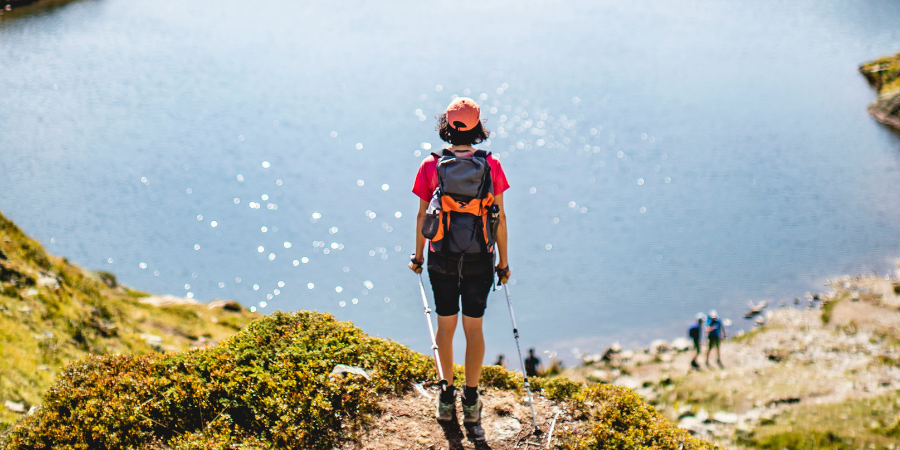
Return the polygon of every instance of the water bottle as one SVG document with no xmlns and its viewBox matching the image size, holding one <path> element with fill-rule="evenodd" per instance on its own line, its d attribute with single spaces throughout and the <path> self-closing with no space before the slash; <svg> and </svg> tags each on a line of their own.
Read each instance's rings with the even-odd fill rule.
<svg viewBox="0 0 900 450">
<path fill-rule="evenodd" d="M 441 197 L 438 189 L 436 189 L 427 209 L 425 218 L 423 222 L 422 233 L 425 238 L 430 240 L 435 237 L 441 225 Z"/>
</svg>

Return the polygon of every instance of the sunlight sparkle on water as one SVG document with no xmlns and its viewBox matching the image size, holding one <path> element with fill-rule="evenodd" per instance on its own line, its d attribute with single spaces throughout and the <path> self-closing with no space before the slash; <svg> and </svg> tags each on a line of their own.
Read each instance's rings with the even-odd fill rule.
<svg viewBox="0 0 900 450">
<path fill-rule="evenodd" d="M 361 187 L 362 186 L 364 186 L 364 180 L 360 179 L 358 180 L 357 181 L 357 185 Z"/>
<path fill-rule="evenodd" d="M 258 284 L 254 284 L 253 286 L 253 290 L 259 290 L 259 286 Z"/>
<path fill-rule="evenodd" d="M 271 166 L 270 162 L 266 161 L 263 161 L 261 165 L 262 165 L 263 168 L 270 168 Z"/>
<path fill-rule="evenodd" d="M 307 286 L 310 290 L 314 288 L 314 283 L 309 282 Z"/>
<path fill-rule="evenodd" d="M 357 143 L 356 145 L 356 149 L 358 150 L 362 150 L 363 148 L 363 144 L 361 143 Z"/>
<path fill-rule="evenodd" d="M 341 293 L 343 289 L 341 286 L 337 286 L 336 285 L 335 290 L 337 293 Z"/>
<path fill-rule="evenodd" d="M 402 213 L 400 211 L 396 211 L 394 215 L 396 219 L 397 217 L 398 219 L 402 217 Z"/>
<path fill-rule="evenodd" d="M 257 249 L 259 253 L 265 252 L 263 251 L 265 250 L 263 246 L 258 246 L 258 248 Z"/>
<path fill-rule="evenodd" d="M 143 262 L 141 262 L 140 261 L 139 266 L 141 269 L 145 269 L 147 268 L 147 264 Z"/>
<path fill-rule="evenodd" d="M 289 242 L 284 242 L 283 246 L 285 247 L 283 248 L 291 248 L 292 246 L 293 245 Z"/>
<path fill-rule="evenodd" d="M 269 229 L 265 226 L 261 227 L 261 233 L 266 233 L 268 230 Z"/>
<path fill-rule="evenodd" d="M 297 260 L 293 260 L 292 264 L 295 266 L 297 266 L 301 263 Z"/>
<path fill-rule="evenodd" d="M 309 262 L 309 259 L 306 257 L 302 257 L 301 260 L 301 262 L 305 264 Z"/>
</svg>

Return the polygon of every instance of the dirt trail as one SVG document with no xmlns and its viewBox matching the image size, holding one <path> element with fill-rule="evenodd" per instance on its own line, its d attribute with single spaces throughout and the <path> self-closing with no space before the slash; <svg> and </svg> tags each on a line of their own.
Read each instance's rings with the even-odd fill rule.
<svg viewBox="0 0 900 450">
<path fill-rule="evenodd" d="M 461 407 L 457 400 L 457 420 L 445 423 L 438 422 L 434 417 L 436 388 L 416 390 L 402 397 L 389 398 L 381 404 L 383 411 L 357 440 L 343 445 L 342 450 L 423 449 L 446 450 L 469 449 L 532 449 L 547 448 L 547 436 L 552 420 L 557 417 L 551 444 L 559 443 L 558 438 L 568 430 L 574 431 L 581 423 L 573 420 L 565 403 L 549 400 L 537 394 L 534 398 L 539 428 L 545 433 L 539 437 L 534 436 L 530 409 L 524 399 L 505 391 L 489 390 L 481 394 L 484 405 L 482 423 L 488 441 L 476 444 L 467 439 L 468 431 L 462 422 Z"/>
</svg>

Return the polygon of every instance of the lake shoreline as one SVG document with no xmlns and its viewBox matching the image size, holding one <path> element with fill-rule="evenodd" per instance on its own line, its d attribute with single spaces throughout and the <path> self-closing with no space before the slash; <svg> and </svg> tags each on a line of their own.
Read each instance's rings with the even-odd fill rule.
<svg viewBox="0 0 900 450">
<path fill-rule="evenodd" d="M 582 365 L 563 371 L 562 375 L 572 379 L 614 384 L 633 389 L 674 423 L 695 435 L 727 448 L 763 446 L 779 448 L 805 436 L 834 436 L 839 442 L 873 444 L 885 449 L 900 430 L 900 404 L 896 403 L 900 363 L 900 281 L 896 277 L 859 276 L 829 279 L 829 292 L 801 302 L 806 306 L 768 308 L 756 315 L 762 324 L 747 333 L 740 333 L 722 343 L 722 365 L 717 367 L 714 353 L 705 366 L 706 339 L 702 341 L 701 368 L 691 369 L 694 348 L 688 339 L 659 340 L 644 348 L 632 350 L 612 348 L 603 354 L 585 356 Z"/>
<path fill-rule="evenodd" d="M 860 65 L 858 70 L 878 92 L 878 99 L 868 107 L 869 113 L 878 121 L 900 131 L 900 53 L 892 56 L 885 57 Z"/>
</svg>

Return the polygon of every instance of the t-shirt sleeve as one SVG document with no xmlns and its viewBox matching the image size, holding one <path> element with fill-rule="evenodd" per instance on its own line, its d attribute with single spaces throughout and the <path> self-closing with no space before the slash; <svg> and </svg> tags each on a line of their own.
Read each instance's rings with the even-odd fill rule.
<svg viewBox="0 0 900 450">
<path fill-rule="evenodd" d="M 429 162 L 434 159 L 432 155 L 423 160 L 417 172 L 412 192 L 424 201 L 430 201 L 433 194 L 434 189 L 431 185 L 429 169 Z"/>
<path fill-rule="evenodd" d="M 510 187 L 504 171 L 500 162 L 493 154 L 491 157 L 491 168 L 492 180 L 494 195 L 502 194 L 505 191 Z"/>
</svg>

